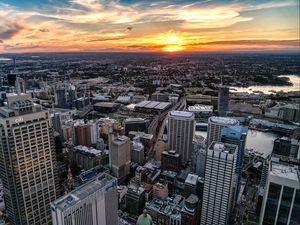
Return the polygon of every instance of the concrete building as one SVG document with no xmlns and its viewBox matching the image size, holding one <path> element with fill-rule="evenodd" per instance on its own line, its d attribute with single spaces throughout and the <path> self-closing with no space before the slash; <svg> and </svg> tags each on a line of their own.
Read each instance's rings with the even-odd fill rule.
<svg viewBox="0 0 300 225">
<path fill-rule="evenodd" d="M 282 137 L 274 140 L 273 150 L 272 154 L 282 156 L 289 157 L 297 159 L 300 159 L 300 142 L 292 138 Z"/>
<path fill-rule="evenodd" d="M 186 198 L 192 194 L 197 195 L 198 189 L 198 181 L 199 177 L 195 174 L 192 174 L 190 172 L 185 180 L 184 185 L 184 195 Z"/>
<path fill-rule="evenodd" d="M 145 205 L 145 190 L 141 187 L 137 187 L 133 185 L 130 185 L 128 188 L 126 195 L 125 193 L 125 198 L 126 208 L 128 212 L 137 216 L 140 215 Z"/>
<path fill-rule="evenodd" d="M 192 142 L 194 137 L 195 129 L 195 123 L 194 114 L 190 112 L 175 111 L 171 111 L 168 115 L 168 141 L 169 149 L 175 150 L 175 151 L 181 155 L 182 163 L 183 164 L 185 164 L 190 160 L 192 152 Z"/>
<path fill-rule="evenodd" d="M 131 144 L 131 161 L 135 162 L 139 164 L 143 164 L 145 159 L 145 153 L 143 144 L 137 141 L 132 141 Z"/>
<path fill-rule="evenodd" d="M 91 128 L 90 124 L 80 123 L 75 123 L 74 126 L 74 144 L 76 145 L 91 146 L 92 143 Z"/>
<path fill-rule="evenodd" d="M 174 150 L 170 150 L 168 151 L 163 151 L 161 155 L 161 166 L 162 170 L 169 170 L 177 172 L 179 172 L 181 168 L 181 158 L 180 154 L 179 154 Z"/>
<path fill-rule="evenodd" d="M 299 216 L 300 208 L 300 175 L 299 170 L 296 166 L 272 161 L 270 161 L 267 182 L 260 215 L 259 225 L 271 224 L 292 225 L 300 224 L 300 214 Z"/>
<path fill-rule="evenodd" d="M 124 120 L 125 133 L 126 135 L 130 132 L 132 131 L 141 132 L 146 132 L 149 124 L 149 121 L 145 119 L 141 118 L 129 118 Z"/>
<path fill-rule="evenodd" d="M 236 145 L 228 144 L 217 142 L 213 142 L 208 149 L 206 158 L 205 179 L 204 186 L 202 207 L 201 216 L 201 225 L 209 225 L 213 224 L 218 225 L 225 225 L 228 223 L 233 204 L 232 200 L 234 196 L 236 176 L 235 174 L 236 160 L 238 148 Z"/>
<path fill-rule="evenodd" d="M 208 123 L 207 142 L 207 148 L 210 146 L 213 141 L 219 142 L 220 140 L 221 142 L 221 130 L 224 128 L 234 126 L 239 124 L 239 122 L 237 120 L 226 117 L 217 117 L 213 116 L 208 119 Z"/>
<path fill-rule="evenodd" d="M 181 225 L 198 225 L 199 221 L 200 210 L 199 203 L 199 199 L 196 195 L 192 194 L 185 199 L 184 206 L 181 212 Z"/>
<path fill-rule="evenodd" d="M 198 105 L 190 106 L 188 107 L 188 111 L 191 112 L 193 112 L 195 115 L 195 117 L 208 117 L 212 116 L 213 112 L 213 106 L 209 105 L 202 105 L 196 104 Z"/>
<path fill-rule="evenodd" d="M 157 182 L 157 183 L 153 185 L 153 198 L 158 199 L 165 200 L 168 196 L 169 192 L 168 191 L 168 184 L 162 180 L 163 181 Z"/>
<path fill-rule="evenodd" d="M 205 149 L 206 147 L 205 143 L 205 139 L 203 136 L 199 135 L 195 135 L 194 139 L 193 140 L 193 156 L 191 162 L 191 167 L 193 172 L 199 176 L 203 178 L 204 178 L 205 170 L 206 151 Z"/>
<path fill-rule="evenodd" d="M 81 224 L 88 225 L 118 225 L 118 204 L 117 181 L 114 177 L 106 174 L 101 174 L 101 175 L 90 181 L 82 185 L 73 191 L 56 200 L 51 204 L 52 218 L 53 225 L 77 225 Z"/>
<path fill-rule="evenodd" d="M 37 224 L 51 224 L 50 202 L 57 198 L 57 190 L 56 181 L 57 181 L 55 152 L 52 127 L 50 115 L 47 111 L 42 110 L 41 106 L 34 103 L 29 94 L 20 93 L 18 94 L 7 94 L 7 104 L 0 108 L 0 177 L 2 180 L 4 188 L 4 195 L 7 214 L 11 225 L 17 225 L 22 224 L 26 225 Z"/>
<path fill-rule="evenodd" d="M 110 146 L 110 167 L 114 176 L 115 176 L 120 180 L 122 180 L 126 178 L 130 171 L 131 153 L 131 142 L 129 138 L 125 136 L 119 136 L 111 141 Z"/>
<path fill-rule="evenodd" d="M 109 154 L 104 151 L 98 150 L 91 147 L 81 146 L 83 145 L 79 145 L 69 149 L 70 159 L 71 157 L 72 162 L 73 162 L 80 167 L 85 170 L 88 170 L 92 168 L 100 165 L 104 165 L 108 163 L 108 155 Z"/>
<path fill-rule="evenodd" d="M 221 116 L 226 116 L 228 114 L 229 110 L 229 92 L 230 94 L 229 88 L 228 86 L 224 86 L 222 83 L 220 87 L 219 86 L 218 99 L 218 115 Z"/>
</svg>

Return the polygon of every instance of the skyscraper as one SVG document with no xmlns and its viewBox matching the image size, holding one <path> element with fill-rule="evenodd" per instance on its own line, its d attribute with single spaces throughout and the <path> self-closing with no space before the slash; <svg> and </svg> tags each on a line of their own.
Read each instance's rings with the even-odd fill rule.
<svg viewBox="0 0 300 225">
<path fill-rule="evenodd" d="M 73 191 L 69 193 L 54 201 L 51 205 L 52 217 L 53 225 L 77 225 L 81 224 L 88 225 L 118 225 L 118 214 L 117 216 L 118 205 L 117 180 L 113 177 L 104 173 L 89 182 L 84 184 Z"/>
<path fill-rule="evenodd" d="M 190 159 L 192 152 L 193 146 L 192 144 L 195 131 L 195 123 L 194 114 L 190 112 L 175 111 L 171 111 L 168 115 L 168 140 L 169 148 L 170 150 L 174 150 L 181 155 L 182 163 L 183 164 L 187 163 Z"/>
<path fill-rule="evenodd" d="M 232 199 L 234 195 L 234 190 L 236 177 L 235 172 L 236 157 L 238 149 L 239 148 L 235 145 L 217 142 L 213 142 L 208 149 L 206 159 L 205 178 L 204 187 L 202 208 L 201 215 L 201 225 L 226 225 L 229 219 L 230 213 L 232 209 Z"/>
<path fill-rule="evenodd" d="M 56 164 L 55 153 L 51 122 L 50 116 L 48 112 L 43 110 L 41 106 L 34 103 L 29 94 L 20 93 L 18 94 L 7 94 L 7 105 L 0 108 L 0 175 L 3 182 L 6 208 L 11 225 L 51 224 L 50 203 L 57 197 L 56 178 Z"/>
<path fill-rule="evenodd" d="M 286 225 L 293 225 L 300 224 L 300 175 L 299 170 L 297 166 L 271 161 L 270 160 L 266 189 L 263 200 L 260 217 L 259 224 L 262 225 L 271 225 L 275 224 Z"/>
<path fill-rule="evenodd" d="M 236 163 L 236 167 L 235 172 L 238 174 L 235 198 L 236 202 L 237 200 L 240 188 L 240 181 L 242 173 L 242 169 L 244 156 L 245 146 L 248 128 L 248 127 L 237 125 L 234 126 L 221 129 L 221 142 L 237 145 L 238 147 Z"/>
<path fill-rule="evenodd" d="M 111 141 L 110 146 L 110 165 L 113 175 L 117 177 L 120 181 L 124 180 L 129 173 L 130 172 L 131 152 L 131 142 L 129 138 L 125 136 L 119 136 Z"/>
<path fill-rule="evenodd" d="M 221 142 L 221 130 L 224 128 L 234 126 L 239 124 L 240 123 L 236 120 L 231 118 L 225 117 L 217 117 L 213 116 L 208 119 L 208 123 L 207 140 L 207 148 L 210 146 L 213 141 L 219 142 L 220 140 Z"/>
<path fill-rule="evenodd" d="M 222 84 L 221 84 L 219 88 L 218 97 L 218 115 L 221 116 L 226 116 L 229 111 L 229 87 Z"/>
</svg>

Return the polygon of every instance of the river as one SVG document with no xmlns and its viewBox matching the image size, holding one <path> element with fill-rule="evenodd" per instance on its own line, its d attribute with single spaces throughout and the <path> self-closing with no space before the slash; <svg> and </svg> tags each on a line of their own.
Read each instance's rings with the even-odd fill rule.
<svg viewBox="0 0 300 225">
<path fill-rule="evenodd" d="M 293 85 L 294 86 L 283 86 L 261 85 L 246 87 L 230 87 L 232 88 L 231 92 L 245 92 L 252 93 L 255 91 L 260 91 L 266 94 L 270 94 L 274 93 L 272 91 L 278 92 L 283 91 L 283 92 L 300 91 L 300 76 L 294 75 L 283 75 L 279 77 L 288 77 Z"/>
<path fill-rule="evenodd" d="M 254 149 L 255 151 L 263 153 L 264 155 L 268 155 L 272 152 L 273 146 L 273 141 L 278 137 L 280 137 L 278 135 L 270 132 L 264 132 L 252 130 L 249 130 L 247 135 L 246 146 L 247 149 Z M 207 132 L 205 131 L 196 131 L 196 134 L 203 136 L 205 139 L 207 136 Z"/>
</svg>

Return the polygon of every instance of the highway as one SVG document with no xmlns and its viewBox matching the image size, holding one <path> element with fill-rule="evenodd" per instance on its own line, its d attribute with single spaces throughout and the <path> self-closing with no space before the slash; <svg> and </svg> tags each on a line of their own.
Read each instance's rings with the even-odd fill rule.
<svg viewBox="0 0 300 225">
<path fill-rule="evenodd" d="M 148 152 L 147 160 L 154 158 L 157 147 L 157 145 L 158 141 L 162 139 L 163 134 L 167 123 L 168 116 L 167 116 L 169 111 L 175 111 L 173 110 L 181 111 L 185 110 L 187 105 L 186 98 L 187 97 L 182 97 L 179 102 L 172 107 L 170 109 L 159 115 L 155 116 L 148 129 L 148 133 L 150 133 L 154 135 L 154 145 L 152 149 Z M 159 125 L 159 129 L 157 133 L 157 131 Z"/>
</svg>

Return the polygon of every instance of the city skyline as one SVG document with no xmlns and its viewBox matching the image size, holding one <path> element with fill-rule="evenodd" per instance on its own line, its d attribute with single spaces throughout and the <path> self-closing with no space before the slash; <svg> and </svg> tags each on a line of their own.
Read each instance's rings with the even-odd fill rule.
<svg viewBox="0 0 300 225">
<path fill-rule="evenodd" d="M 183 52 L 206 51 L 299 51 L 299 1 L 295 0 L 277 1 L 207 1 L 138 1 L 66 0 L 62 1 L 54 0 L 45 0 L 41 1 L 33 0 L 24 2 L 13 0 L 3 0 L 0 4 L 0 53 L 80 51 L 133 52 Z"/>
</svg>

